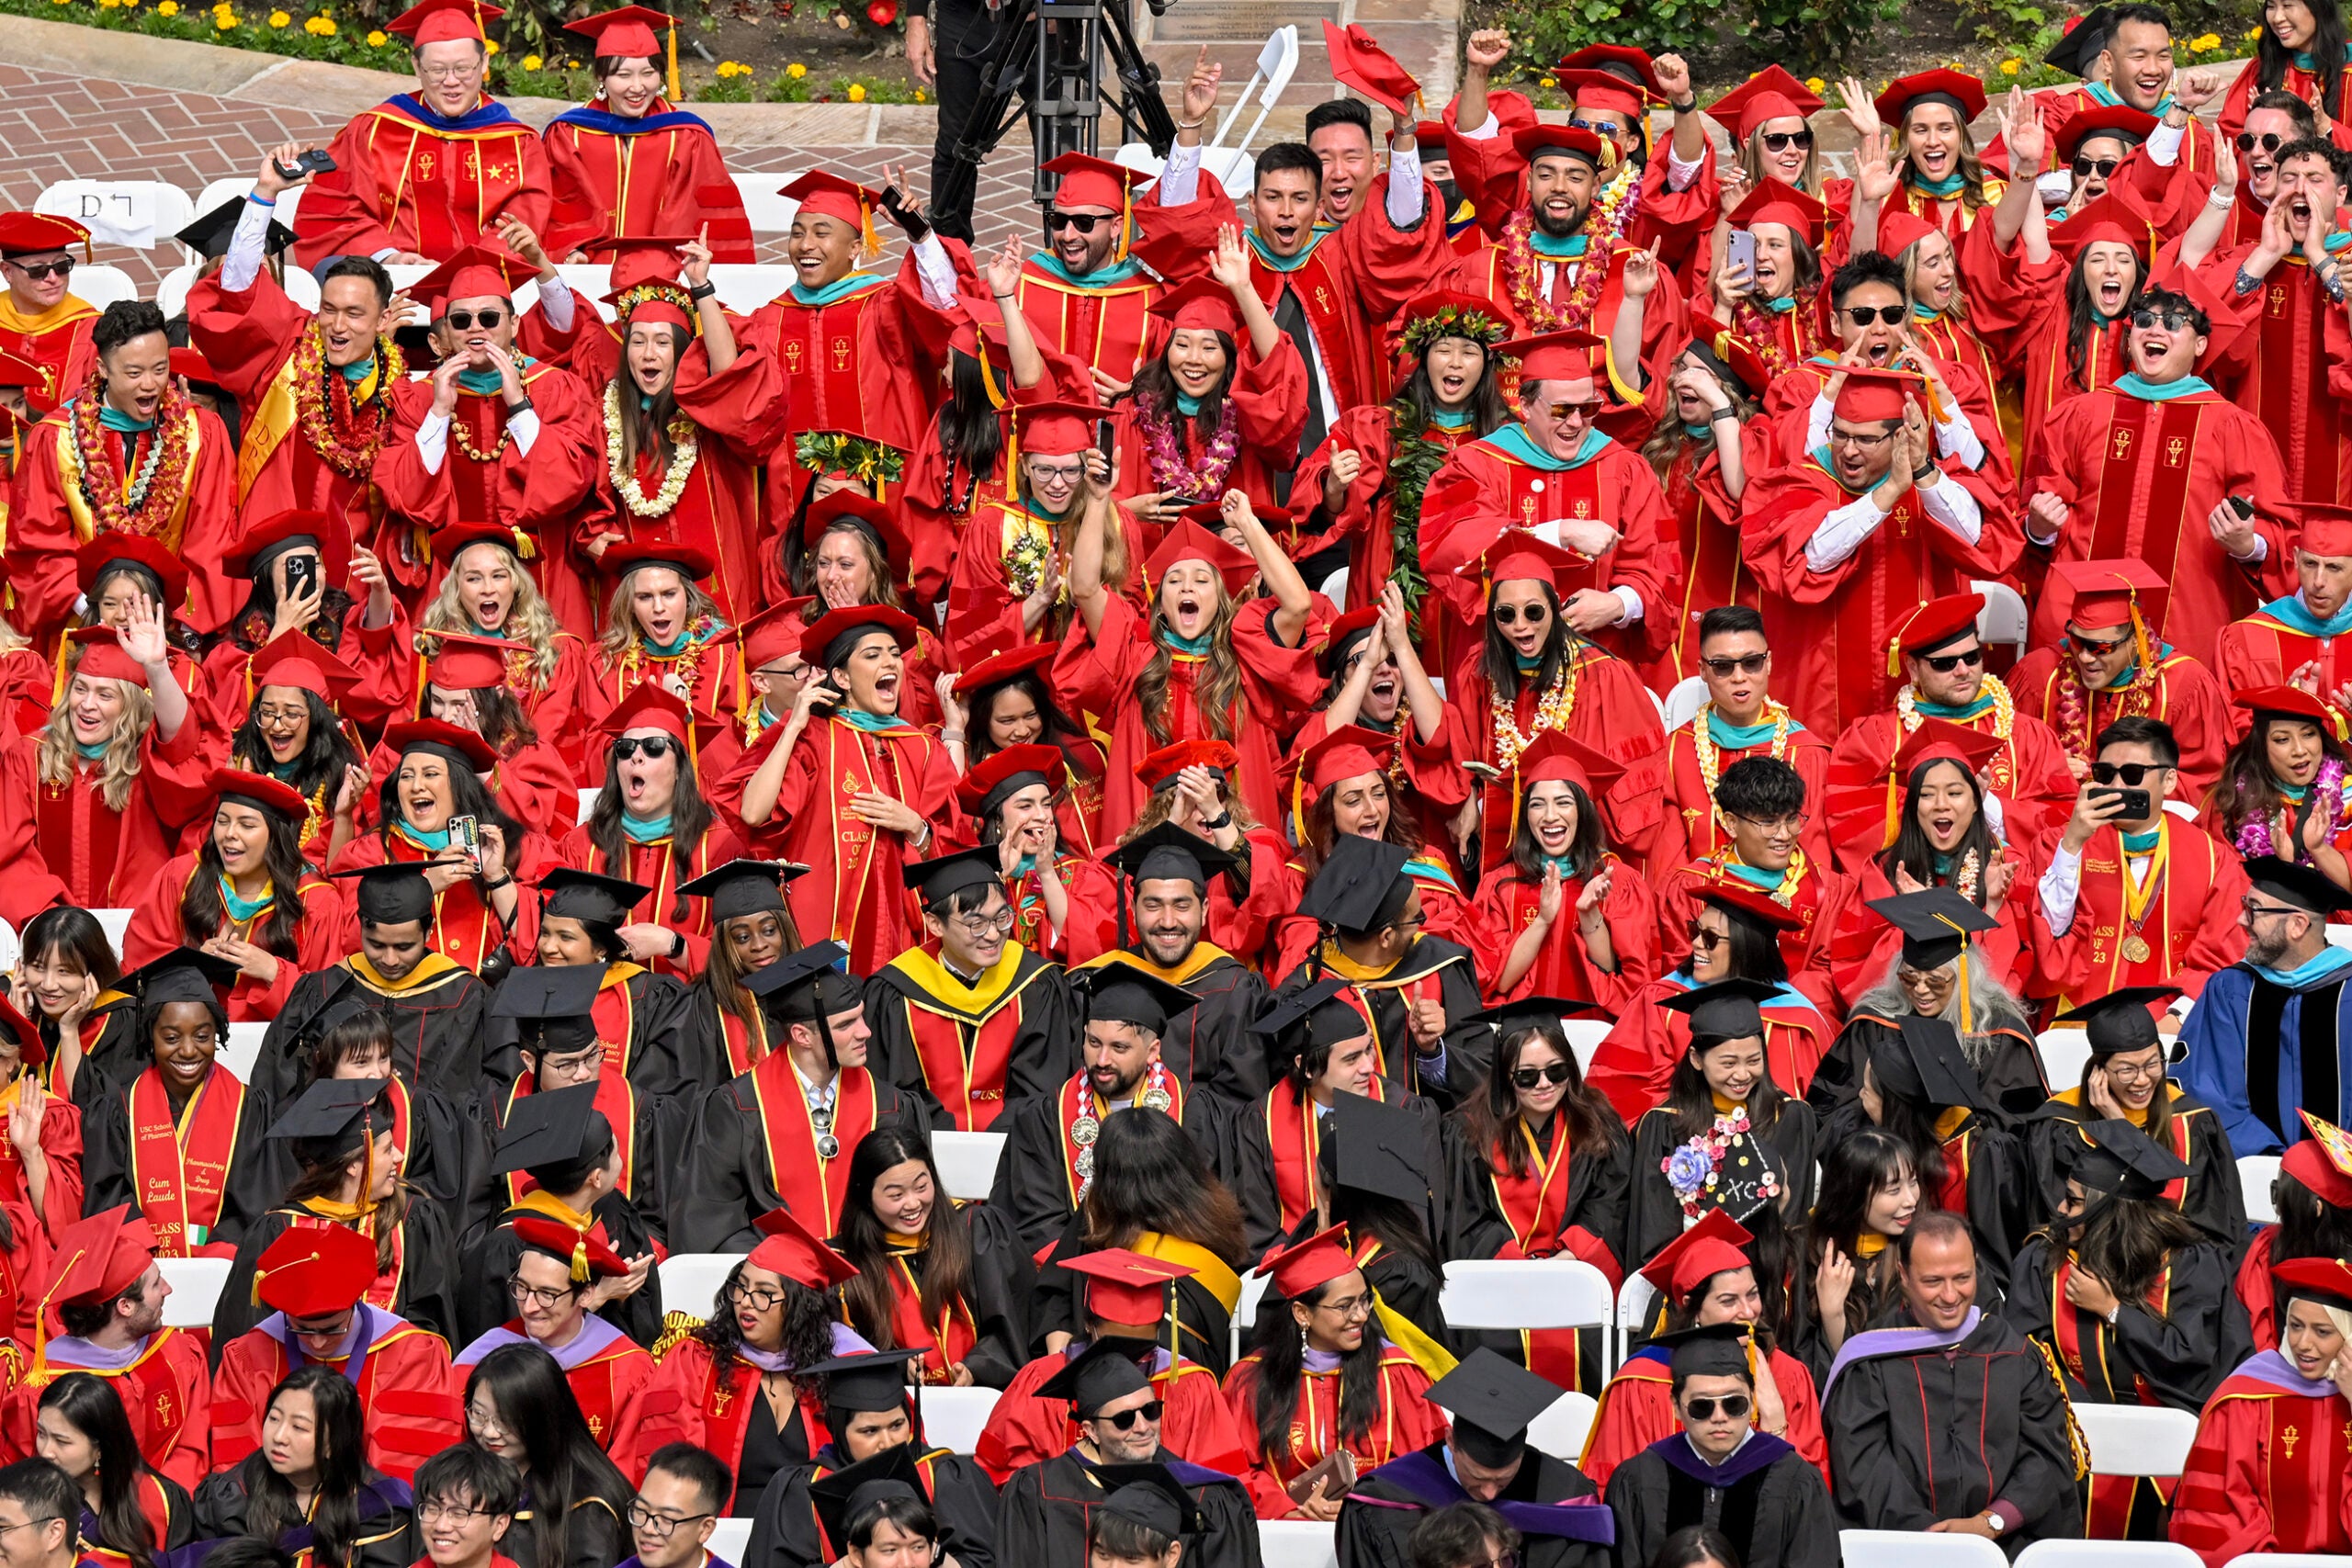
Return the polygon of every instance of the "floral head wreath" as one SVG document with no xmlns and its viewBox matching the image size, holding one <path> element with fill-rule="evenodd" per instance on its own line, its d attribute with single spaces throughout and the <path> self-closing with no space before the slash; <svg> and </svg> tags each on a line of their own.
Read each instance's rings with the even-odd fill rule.
<svg viewBox="0 0 2352 1568">
<path fill-rule="evenodd" d="M 1449 304 L 1408 321 L 1399 336 L 1402 348 L 1406 355 L 1417 357 L 1424 354 L 1430 344 L 1442 338 L 1461 337 L 1490 348 L 1510 335 L 1507 323 L 1488 312 Z"/>
<path fill-rule="evenodd" d="M 691 295 L 677 284 L 649 280 L 624 290 L 614 301 L 618 320 L 625 324 L 639 308 L 652 303 L 669 304 L 684 313 L 689 332 L 699 336 L 700 329 L 698 312 Z"/>
</svg>

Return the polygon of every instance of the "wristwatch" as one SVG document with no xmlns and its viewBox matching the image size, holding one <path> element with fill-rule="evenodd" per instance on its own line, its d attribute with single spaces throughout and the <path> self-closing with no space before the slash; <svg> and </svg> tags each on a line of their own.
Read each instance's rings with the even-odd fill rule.
<svg viewBox="0 0 2352 1568">
<path fill-rule="evenodd" d="M 1992 1536 L 1997 1539 L 2005 1530 L 2005 1524 L 2000 1515 L 1996 1511 L 1988 1509 L 1985 1514 L 1986 1525 Z"/>
</svg>

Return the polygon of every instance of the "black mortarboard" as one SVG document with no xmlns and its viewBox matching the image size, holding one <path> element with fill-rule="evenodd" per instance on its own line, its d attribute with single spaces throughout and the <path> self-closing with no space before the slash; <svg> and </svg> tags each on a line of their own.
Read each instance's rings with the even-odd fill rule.
<svg viewBox="0 0 2352 1568">
<path fill-rule="evenodd" d="M 1668 1347 L 1670 1375 L 1677 1380 L 1696 1376 L 1730 1376 L 1754 1379 L 1745 1342 L 1751 1331 L 1750 1325 L 1735 1321 L 1705 1325 L 1655 1337 L 1651 1343 Z"/>
<path fill-rule="evenodd" d="M 606 972 L 602 964 L 516 967 L 501 983 L 491 1008 L 491 1017 L 515 1020 L 522 1047 L 538 1054 L 567 1054 L 583 1049 L 597 1039 L 592 1009 Z"/>
<path fill-rule="evenodd" d="M 1466 1016 L 1461 1022 L 1484 1021 L 1492 1026 L 1499 1041 L 1522 1029 L 1532 1027 L 1544 1028 L 1566 1040 L 1563 1019 L 1581 1013 L 1605 1013 L 1606 1010 L 1589 1001 L 1549 997 L 1532 997 L 1494 1005 Z"/>
<path fill-rule="evenodd" d="M 1137 1350 L 1150 1348 L 1148 1342 L 1105 1335 L 1096 1338 L 1036 1389 L 1036 1398 L 1069 1400 L 1080 1416 L 1090 1416 L 1113 1401 L 1150 1388 L 1150 1382 L 1136 1361 Z"/>
<path fill-rule="evenodd" d="M 627 922 L 635 907 L 653 891 L 649 886 L 571 867 L 560 867 L 547 873 L 539 881 L 542 914 L 568 918 L 614 928 Z"/>
<path fill-rule="evenodd" d="M 433 890 L 420 863 L 390 863 L 331 873 L 332 877 L 356 879 L 356 914 L 360 924 L 379 926 L 401 924 L 412 920 L 431 922 L 435 908 Z"/>
<path fill-rule="evenodd" d="M 1188 1535 L 1197 1535 L 1208 1529 L 1206 1517 L 1194 1498 L 1162 1462 L 1091 1466 L 1094 1477 L 1109 1495 L 1100 1507 L 1171 1539 Z"/>
<path fill-rule="evenodd" d="M 863 1507 L 890 1495 L 910 1495 L 927 1504 L 930 1500 L 917 1462 L 915 1446 L 910 1442 L 884 1449 L 864 1460 L 808 1481 L 810 1499 L 831 1549 L 829 1559 L 836 1561 L 846 1552 L 849 1524 Z"/>
<path fill-rule="evenodd" d="M 804 947 L 744 978 L 743 984 L 762 1003 L 771 1019 L 784 1022 L 813 1022 L 855 1005 L 864 995 L 856 980 L 839 969 L 849 951 L 840 942 L 828 941 Z"/>
<path fill-rule="evenodd" d="M 785 884 L 808 872 L 808 866 L 778 861 L 736 859 L 677 886 L 678 894 L 707 898 L 709 917 L 713 924 L 754 913 L 784 911 L 786 905 L 782 890 Z"/>
<path fill-rule="evenodd" d="M 921 1349 L 899 1349 L 838 1357 L 806 1367 L 802 1375 L 824 1377 L 826 1406 L 859 1412 L 883 1412 L 901 1408 L 914 1396 L 912 1389 L 906 1380 L 906 1365 L 924 1354 Z"/>
<path fill-rule="evenodd" d="M 919 892 L 925 910 L 935 909 L 954 894 L 998 884 L 1002 875 L 1000 846 L 988 845 L 905 865 L 902 870 L 903 886 Z"/>
<path fill-rule="evenodd" d="M 1869 907 L 1903 932 L 1901 963 L 1919 971 L 1939 968 L 1958 957 L 1973 934 L 1996 929 L 1998 921 L 1948 887 L 1934 887 L 1918 892 L 1869 901 Z"/>
<path fill-rule="evenodd" d="M 2091 61 L 2105 49 L 2114 28 L 2113 7 L 2102 5 L 2083 15 L 2075 24 L 2062 35 L 2043 56 L 2045 63 L 2076 77 L 2086 78 Z"/>
<path fill-rule="evenodd" d="M 2170 1150 L 2161 1146 L 2132 1123 L 2120 1119 L 2108 1119 L 2082 1125 L 2079 1136 L 2089 1146 L 2077 1150 L 2066 1173 L 2088 1190 L 2143 1200 L 2157 1198 L 2170 1182 L 2188 1178 L 2190 1168 Z"/>
<path fill-rule="evenodd" d="M 225 201 L 196 218 L 173 237 L 202 256 L 213 259 L 225 257 L 235 228 L 248 203 L 246 197 L 240 195 Z M 295 237 L 291 230 L 273 218 L 267 221 L 263 253 L 271 255 L 279 254 L 292 246 Z"/>
<path fill-rule="evenodd" d="M 1905 1015 L 1896 1030 L 1878 1033 L 1869 1061 L 1880 1090 L 1916 1104 L 1949 1108 L 1981 1106 L 1979 1077 L 1963 1054 L 1956 1030 L 1945 1020 Z"/>
<path fill-rule="evenodd" d="M 1285 1062 L 1305 1053 L 1311 1044 L 1331 1044 L 1363 1036 L 1371 1032 L 1363 1015 L 1340 998 L 1350 983 L 1335 976 L 1328 976 L 1306 988 L 1277 998 L 1273 1008 L 1248 1026 L 1250 1033 L 1265 1036 L 1272 1042 L 1271 1053 L 1277 1062 Z"/>
<path fill-rule="evenodd" d="M 1413 886 L 1404 869 L 1411 855 L 1401 847 L 1351 833 L 1337 836 L 1329 854 L 1307 889 L 1299 910 L 1352 937 L 1363 937 L 1393 922 L 1401 913 Z"/>
<path fill-rule="evenodd" d="M 226 994 L 241 973 L 236 963 L 195 947 L 182 946 L 119 976 L 112 989 L 151 1010 L 175 1002 L 196 1002 L 216 1010 L 225 1004 Z"/>
<path fill-rule="evenodd" d="M 1204 891 L 1209 878 L 1239 863 L 1239 858 L 1175 823 L 1164 821 L 1108 852 L 1102 858 L 1133 880 L 1176 879 L 1190 882 Z"/>
<path fill-rule="evenodd" d="M 1102 963 L 1069 971 L 1068 977 L 1070 987 L 1085 998 L 1083 1012 L 1087 1019 L 1128 1022 L 1156 1034 L 1164 1032 L 1168 1021 L 1196 1006 L 1201 998 L 1189 990 L 1158 978 L 1121 953 L 1115 953 Z"/>
<path fill-rule="evenodd" d="M 2243 869 L 2256 890 L 2300 910 L 2324 917 L 2336 910 L 2352 908 L 2352 896 L 2320 871 L 2267 855 L 2245 860 Z"/>
<path fill-rule="evenodd" d="M 592 1081 L 523 1096 L 515 1100 L 496 1143 L 492 1172 L 498 1175 L 577 1160 L 594 1143 L 611 1136 L 610 1126 L 594 1104 L 599 1084 Z"/>
<path fill-rule="evenodd" d="M 1761 1036 L 1765 1029 L 1758 1005 L 1777 994 L 1778 987 L 1766 982 L 1744 978 L 1730 978 L 1660 998 L 1659 1005 L 1686 1016 L 1695 1043 L 1702 1040 L 1714 1043 Z"/>
<path fill-rule="evenodd" d="M 364 1119 L 388 1087 L 383 1078 L 352 1079 L 325 1078 L 314 1082 L 270 1124 L 267 1138 L 334 1144 L 336 1152 L 356 1151 L 362 1144 Z"/>
<path fill-rule="evenodd" d="M 1485 1468 L 1510 1464 L 1523 1452 L 1527 1427 L 1563 1396 L 1564 1391 L 1547 1380 L 1518 1365 L 1483 1345 L 1476 1348 L 1426 1391 L 1426 1398 L 1453 1416 L 1451 1445 Z"/>
<path fill-rule="evenodd" d="M 1428 1202 L 1430 1186 L 1425 1170 L 1423 1125 L 1419 1117 L 1401 1107 L 1345 1091 L 1334 1093 L 1328 1131 L 1337 1145 L 1335 1178 L 1340 1186 L 1416 1205 Z"/>
<path fill-rule="evenodd" d="M 2054 1023 L 2079 1022 L 2084 1024 L 2086 1041 L 2094 1059 L 2158 1045 L 2161 1038 L 2150 1005 L 2168 1001 L 2183 994 L 2179 987 L 2131 987 L 2076 1005 L 2052 1018 Z"/>
</svg>

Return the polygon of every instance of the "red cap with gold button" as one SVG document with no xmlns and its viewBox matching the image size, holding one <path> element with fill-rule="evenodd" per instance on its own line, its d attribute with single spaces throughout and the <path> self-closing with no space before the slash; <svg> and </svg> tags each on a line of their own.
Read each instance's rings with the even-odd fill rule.
<svg viewBox="0 0 2352 1568">
<path fill-rule="evenodd" d="M 1713 1208 L 1692 1226 L 1680 1234 L 1638 1271 L 1678 1308 L 1716 1274 L 1753 1266 L 1742 1248 L 1753 1241 L 1753 1235 L 1724 1209 Z"/>
<path fill-rule="evenodd" d="M 304 1225 L 288 1229 L 258 1257 L 251 1294 L 254 1304 L 267 1306 L 293 1320 L 328 1317 L 350 1309 L 378 1276 L 376 1243 L 343 1224 Z"/>
<path fill-rule="evenodd" d="M 1166 1285 L 1194 1274 L 1193 1267 L 1121 1248 L 1108 1248 L 1058 1260 L 1062 1268 L 1087 1277 L 1087 1309 L 1091 1317 L 1128 1327 L 1157 1325 L 1164 1314 Z"/>
<path fill-rule="evenodd" d="M 1706 107 L 1705 113 L 1732 130 L 1737 141 L 1745 142 L 1770 120 L 1778 118 L 1806 118 L 1824 107 L 1824 101 L 1781 66 L 1770 63 Z"/>
<path fill-rule="evenodd" d="M 1153 792 L 1173 786 L 1183 769 L 1193 766 L 1205 767 L 1228 781 L 1240 762 L 1237 750 L 1226 741 L 1204 739 L 1179 741 L 1148 753 L 1134 766 L 1137 779 Z"/>
<path fill-rule="evenodd" d="M 1350 1250 L 1348 1228 L 1340 1224 L 1274 1254 L 1261 1266 L 1281 1295 L 1294 1301 L 1320 1286 L 1355 1270 L 1358 1266 Z"/>
<path fill-rule="evenodd" d="M 764 1237 L 750 1252 L 747 1262 L 819 1292 L 857 1277 L 857 1269 L 802 1224 L 786 1209 L 779 1208 L 757 1215 L 753 1225 Z"/>
</svg>

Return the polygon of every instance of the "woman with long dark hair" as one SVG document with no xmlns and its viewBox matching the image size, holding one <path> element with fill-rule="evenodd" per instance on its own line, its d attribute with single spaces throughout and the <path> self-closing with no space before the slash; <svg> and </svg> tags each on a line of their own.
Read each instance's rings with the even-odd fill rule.
<svg viewBox="0 0 2352 1568">
<path fill-rule="evenodd" d="M 804 1371 L 833 1358 L 874 1348 L 839 1318 L 834 1289 L 858 1275 L 857 1269 L 780 1209 L 762 1217 L 763 1240 L 731 1269 L 717 1292 L 709 1317 L 672 1344 L 660 1363 L 661 1384 L 677 1394 L 681 1436 L 728 1462 L 737 1488 L 726 1510 L 736 1517 L 753 1513 L 768 1482 L 780 1472 L 807 1464 L 830 1442 L 821 1380 Z"/>
<path fill-rule="evenodd" d="M 2246 733 L 2231 748 L 2198 821 L 2241 856 L 2278 855 L 2316 868 L 2340 886 L 2351 887 L 2352 808 L 2346 805 L 2347 773 L 2352 773 L 2352 750 L 2337 738 L 2332 712 L 2318 699 L 2290 686 L 2262 688 L 2233 694 L 2233 705 L 2253 713 Z"/>
<path fill-rule="evenodd" d="M 253 520 L 220 563 L 225 577 L 250 581 L 246 602 L 216 635 L 204 659 L 209 722 L 224 730 L 233 728 L 245 714 L 254 689 L 251 663 L 264 647 L 290 633 L 308 638 L 341 659 L 361 676 L 345 700 L 354 721 L 372 728 L 389 717 L 408 688 L 404 665 L 408 641 L 406 620 L 381 564 L 373 553 L 352 543 L 348 523 L 314 512 L 294 511 Z M 365 585 L 366 598 L 356 600 L 344 584 L 354 581 Z"/>
<path fill-rule="evenodd" d="M 1845 1341 L 1900 1299 L 1894 1247 L 1927 1198 L 1917 1161 L 1903 1139 L 1877 1127 L 1864 1127 L 1823 1148 L 1815 1204 L 1803 1229 L 1804 1249 L 1792 1274 L 1795 1294 L 1787 1320 L 1787 1337 L 1817 1378 L 1825 1376 Z"/>
<path fill-rule="evenodd" d="M 418 1555 L 408 1487 L 368 1464 L 359 1396 L 340 1370 L 311 1364 L 292 1372 L 271 1391 L 262 1425 L 262 1446 L 238 1464 L 209 1477 L 198 1492 L 195 1509 L 205 1539 L 248 1537 L 269 1542 L 292 1555 L 305 1554 L 319 1568 L 406 1568 Z"/>
<path fill-rule="evenodd" d="M 2231 85 L 2222 106 L 2216 130 L 2225 139 L 2243 131 L 2253 98 L 2260 93 L 2283 90 L 2310 104 L 2334 120 L 2346 118 L 2344 85 L 2346 64 L 2352 61 L 2352 35 L 2336 0 L 2264 0 L 2255 56 Z"/>
<path fill-rule="evenodd" d="M 1430 1379 L 1405 1350 L 1388 1342 L 1375 1312 L 1374 1291 L 1351 1253 L 1346 1227 L 1336 1226 L 1275 1254 L 1263 1267 L 1289 1306 L 1288 1315 L 1262 1320 L 1249 1349 L 1224 1381 L 1227 1399 L 1251 1448 L 1251 1466 L 1241 1478 L 1261 1518 L 1336 1519 L 1340 1499 L 1319 1489 L 1302 1502 L 1289 1496 L 1287 1484 L 1343 1446 L 1354 1456 L 1359 1471 L 1374 1469 L 1439 1438 L 1445 1420 L 1426 1399 Z"/>
<path fill-rule="evenodd" d="M 858 1271 L 842 1289 L 843 1316 L 875 1348 L 922 1350 L 909 1371 L 921 1382 L 1003 1389 L 1028 1359 L 1025 1296 L 1034 1283 L 1034 1267 L 1001 1205 L 958 1203 L 948 1197 L 923 1134 L 903 1128 L 881 1127 L 862 1138 L 852 1156 L 837 1249 Z"/>
<path fill-rule="evenodd" d="M 552 1355 L 537 1345 L 518 1343 L 494 1348 L 474 1366 L 464 1385 L 465 1417 L 470 1439 L 515 1466 L 524 1478 L 526 1508 L 518 1511 L 502 1546 L 519 1568 L 610 1568 L 630 1553 L 630 1537 L 625 1516 L 636 1491 L 593 1436 L 565 1376 Z"/>
<path fill-rule="evenodd" d="M 1645 676 L 1662 690 L 1698 671 L 1700 615 L 1710 606 L 1758 604 L 1760 591 L 1739 552 L 1740 504 L 1749 480 L 1741 433 L 1757 415 L 1771 373 L 1750 344 L 1702 317 L 1675 365 L 1668 384 L 1667 406 L 1640 451 L 1657 475 L 1674 521 L 1683 570 L 1676 634 Z"/>
<path fill-rule="evenodd" d="M 995 653 L 940 680 L 939 697 L 944 718 L 939 739 L 959 773 L 967 773 L 1001 751 L 1014 746 L 1047 745 L 1062 752 L 1056 795 L 1056 818 L 1062 840 L 1091 858 L 1108 845 L 1101 836 L 1106 749 L 1060 706 L 1047 676 L 1058 648 L 1037 643 Z"/>
<path fill-rule="evenodd" d="M 254 655 L 247 670 L 253 695 L 230 739 L 229 768 L 266 776 L 298 792 L 306 804 L 301 837 L 303 853 L 313 865 L 324 866 L 355 834 L 367 806 L 370 777 L 356 742 L 335 705 L 359 684 L 359 673 L 334 654 L 297 631 L 279 635 Z"/>
<path fill-rule="evenodd" d="M 1709 1211 L 1720 1209 L 1755 1232 L 1772 1222 L 1761 1217 L 1768 1209 L 1792 1228 L 1809 1210 L 1818 1128 L 1813 1111 L 1773 1080 L 1766 1054 L 1759 1003 L 1773 993 L 1758 982 L 1729 980 L 1679 993 L 1660 1002 L 1689 1019 L 1690 1046 L 1676 1066 L 1666 1098 L 1635 1124 L 1624 1264 L 1641 1268 Z"/>
<path fill-rule="evenodd" d="M 1716 224 L 1717 238 L 1726 241 L 1735 229 L 1749 233 L 1753 241 L 1753 266 L 1718 265 L 1710 282 L 1715 316 L 1727 327 L 1726 339 L 1750 349 L 1775 377 L 1838 344 L 1823 321 L 1826 276 L 1822 250 L 1830 214 L 1825 205 L 1803 192 L 1775 183 L 1757 186 Z"/>
<path fill-rule="evenodd" d="M 414 717 L 445 723 L 477 735 L 495 760 L 483 777 L 484 787 L 516 821 L 552 839 L 567 832 L 576 820 L 578 795 L 573 765 L 551 738 L 544 738 L 509 677 L 526 656 L 521 646 L 498 638 L 450 631 L 435 639 L 435 652 L 424 665 L 413 702 Z M 394 771 L 399 760 L 388 739 L 370 753 L 369 767 L 378 777 Z M 362 827 L 373 827 L 379 819 L 374 802 L 361 807 Z"/>
<path fill-rule="evenodd" d="M 238 965 L 239 976 L 228 998 L 232 1021 L 267 1021 L 277 1015 L 302 973 L 326 968 L 356 948 L 356 934 L 343 892 L 306 862 L 301 840 L 310 804 L 297 789 L 267 775 L 221 769 L 207 779 L 216 797 L 209 829 L 195 852 L 176 856 L 163 867 L 139 904 L 124 936 L 124 958 L 137 966 L 184 945 L 205 948 Z"/>
<path fill-rule="evenodd" d="M 2233 1246 L 2210 1236 L 2165 1199 L 2165 1186 L 2187 1177 L 2188 1166 L 2127 1122 L 2109 1119 L 2075 1130 L 2066 1155 L 2064 1193 L 2043 1229 L 2029 1239 L 2018 1256 L 2001 1314 L 2060 1368 L 2070 1403 L 2152 1406 L 2199 1413 L 2224 1376 L 2253 1353 L 2247 1322 L 2231 1287 Z M 2086 1537 L 2097 1540 L 2164 1540 L 2168 1498 L 2152 1480 L 2126 1476 L 2086 1477 Z"/>
<path fill-rule="evenodd" d="M 801 610 L 803 625 L 812 625 L 831 610 L 860 605 L 883 605 L 904 611 L 910 598 L 926 606 L 936 599 L 922 599 L 923 582 L 905 592 L 900 590 L 916 555 L 890 504 L 845 487 L 808 502 L 802 513 L 797 536 L 805 547 L 788 579 L 795 594 L 808 599 Z M 918 726 L 933 726 L 940 720 L 938 684 L 947 661 L 926 613 L 917 617 L 916 643 L 907 655 L 907 684 L 901 695 L 901 716 Z"/>
<path fill-rule="evenodd" d="M 1587 1083 L 1560 1021 L 1587 1008 L 1549 997 L 1531 997 L 1487 1010 L 1477 1017 L 1495 1025 L 1494 1059 L 1485 1091 L 1453 1113 L 1460 1136 L 1449 1145 L 1462 1159 L 1453 1181 L 1456 1237 L 1449 1255 L 1485 1258 L 1570 1257 L 1599 1268 L 1615 1286 L 1623 1280 L 1622 1247 L 1630 1182 L 1631 1140 L 1611 1103 Z M 1506 1352 L 1563 1388 L 1595 1392 L 1601 1378 L 1599 1335 L 1569 1329 L 1512 1332 Z"/>
<path fill-rule="evenodd" d="M 2247 1314 L 2256 1350 L 2278 1350 L 2285 1294 L 2272 1276 L 2272 1265 L 2296 1259 L 2352 1258 L 2352 1145 L 2338 1128 L 2305 1112 L 2308 1135 L 2288 1148 L 2269 1190 L 2278 1223 L 2256 1230 L 2246 1246 L 2235 1276 L 2234 1291 Z"/>
<path fill-rule="evenodd" d="M 98 533 L 76 550 L 76 587 L 86 610 L 72 618 L 76 624 L 124 627 L 134 606 L 151 615 L 160 612 L 166 624 L 167 658 L 177 684 L 193 698 L 202 700 L 209 691 L 198 658 L 203 639 L 178 616 L 187 603 L 189 574 L 187 564 L 158 540 L 141 535 L 110 532 Z M 7 656 L 8 676 L 0 682 L 0 692 L 17 685 L 18 667 L 22 667 L 23 694 L 39 705 L 48 703 L 54 679 L 35 680 L 31 665 L 45 663 L 28 649 L 26 658 Z"/>
<path fill-rule="evenodd" d="M 195 1536 L 198 1519 L 189 1494 L 145 1462 L 112 1380 L 80 1371 L 64 1374 L 40 1393 L 33 1430 L 35 1454 L 62 1467 L 81 1489 L 84 1501 L 77 1529 L 82 1557 L 121 1568 L 153 1568 L 161 1553 L 182 1546 Z"/>
<path fill-rule="evenodd" d="M 807 867 L 774 861 L 737 859 L 679 886 L 680 893 L 701 901 L 713 934 L 703 967 L 688 988 L 680 1047 L 687 1077 L 712 1086 L 748 1072 L 775 1047 L 771 1022 L 745 980 L 803 946 L 783 888 L 786 883 L 808 871 Z"/>
<path fill-rule="evenodd" d="M 1385 773 L 1399 810 L 1434 862 L 1458 879 L 1473 819 L 1464 812 L 1473 783 L 1457 762 L 1469 743 L 1415 644 L 1403 588 L 1393 581 L 1379 590 L 1375 602 L 1330 620 L 1314 650 L 1317 671 L 1325 682 L 1321 697 L 1289 741 L 1293 756 L 1304 756 L 1327 736 L 1352 726 L 1395 743 L 1397 754 Z"/>
<path fill-rule="evenodd" d="M 102 925 L 87 910 L 72 906 L 52 906 L 33 918 L 22 930 L 17 961 L 9 976 L 9 997 L 18 1011 L 34 1024 L 39 1035 L 37 1055 L 44 1085 L 68 1101 L 85 1109 L 107 1094 L 128 1087 L 149 1062 L 143 1043 L 136 1039 L 135 1016 L 128 1010 L 98 1009 L 98 999 L 120 977 L 121 966 Z"/>
<path fill-rule="evenodd" d="M 977 825 L 978 847 L 998 851 L 1000 876 L 1012 912 L 1012 941 L 1052 963 L 1080 964 L 1117 946 L 1117 905 L 1122 893 L 1115 874 L 1109 865 L 1084 854 L 1059 836 L 1060 779 L 1066 773 L 1065 757 L 1056 747 L 1035 745 L 1004 749 L 967 772 L 956 785 L 956 799 L 963 814 Z"/>
</svg>

